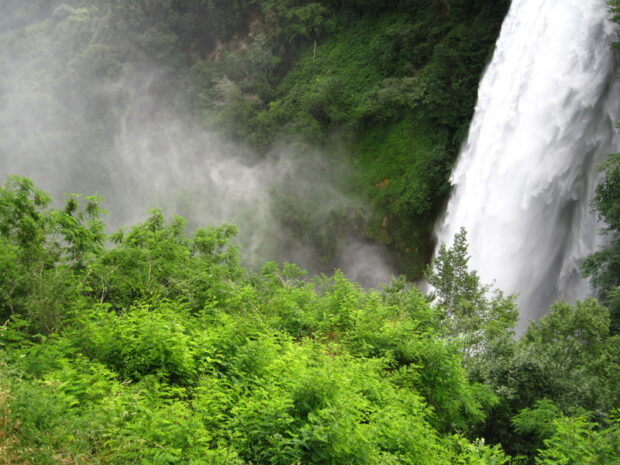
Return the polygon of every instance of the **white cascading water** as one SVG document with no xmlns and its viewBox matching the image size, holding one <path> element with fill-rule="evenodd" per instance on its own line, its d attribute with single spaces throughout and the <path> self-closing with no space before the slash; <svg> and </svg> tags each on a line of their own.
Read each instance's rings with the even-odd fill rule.
<svg viewBox="0 0 620 465">
<path fill-rule="evenodd" d="M 617 31 L 610 19 L 605 0 L 514 0 L 502 29 L 493 58 L 480 85 L 478 101 L 467 142 L 463 148 L 452 177 L 454 190 L 445 215 L 436 229 L 439 243 L 451 243 L 454 235 L 463 226 L 467 231 L 471 257 L 470 266 L 479 273 L 483 282 L 493 284 L 507 293 L 517 293 L 521 311 L 521 321 L 517 332 L 522 333 L 528 321 L 545 313 L 554 299 L 561 298 L 571 301 L 585 297 L 591 292 L 586 281 L 580 277 L 579 269 L 582 259 L 602 245 L 599 226 L 590 208 L 598 175 L 597 166 L 609 153 L 619 151 L 615 122 L 620 119 L 620 88 L 616 81 L 616 66 L 611 44 L 616 38 Z"/>
</svg>

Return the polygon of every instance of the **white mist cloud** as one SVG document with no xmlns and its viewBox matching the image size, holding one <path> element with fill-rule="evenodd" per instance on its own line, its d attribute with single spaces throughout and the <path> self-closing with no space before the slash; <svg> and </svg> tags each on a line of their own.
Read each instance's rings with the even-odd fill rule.
<svg viewBox="0 0 620 465">
<path fill-rule="evenodd" d="M 281 145 L 264 157 L 205 130 L 173 108 L 169 99 L 161 97 L 162 71 L 151 67 L 126 66 L 112 77 L 99 75 L 75 58 L 87 54 L 84 50 L 72 55 L 65 48 L 74 40 L 65 22 L 50 20 L 28 28 L 15 29 L 0 35 L 0 178 L 15 174 L 29 176 L 57 198 L 68 192 L 103 195 L 110 213 L 109 222 L 115 227 L 132 224 L 143 219 L 150 208 L 162 208 L 167 215 L 183 215 L 192 227 L 230 223 L 236 224 L 240 230 L 239 240 L 247 265 L 254 266 L 267 259 L 292 261 L 315 272 L 341 268 L 351 277 L 367 285 L 389 281 L 392 270 L 384 248 L 364 240 L 357 224 L 362 224 L 368 212 L 361 203 L 344 194 L 337 183 L 348 171 L 335 156 L 292 145 Z"/>
</svg>

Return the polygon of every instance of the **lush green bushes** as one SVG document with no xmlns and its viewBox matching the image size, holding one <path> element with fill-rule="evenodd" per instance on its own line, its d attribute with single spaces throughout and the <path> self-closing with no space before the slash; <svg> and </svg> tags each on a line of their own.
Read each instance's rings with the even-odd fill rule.
<svg viewBox="0 0 620 465">
<path fill-rule="evenodd" d="M 574 307 L 559 303 L 518 342 L 510 337 L 516 314 L 513 299 L 487 295 L 476 274 L 467 269 L 467 248 L 464 232 L 451 249 L 443 248 L 429 280 L 435 284 L 435 302 L 401 280 L 381 290 L 365 291 L 339 274 L 308 279 L 297 266 L 267 263 L 260 273 L 250 273 L 239 266 L 238 251 L 227 243 L 235 229 L 229 226 L 201 229 L 189 238 L 180 219 L 169 222 L 157 211 L 127 232 L 104 236 L 95 199 L 70 198 L 63 209 L 51 208 L 48 197 L 25 178 L 12 178 L 0 190 L 2 259 L 0 347 L 0 449 L 7 457 L 39 464 L 64 462 L 114 464 L 348 463 L 361 464 L 502 464 L 509 460 L 498 446 L 486 446 L 480 437 L 499 443 L 531 463 L 580 463 L 581 459 L 612 463 L 617 450 L 617 426 L 608 416 L 620 401 L 618 336 L 610 336 L 608 310 L 589 300 Z"/>
<path fill-rule="evenodd" d="M 226 463 L 403 463 L 430 464 L 474 461 L 490 455 L 501 464 L 502 452 L 455 436 L 483 418 L 485 407 L 497 401 L 486 387 L 468 382 L 457 348 L 442 338 L 437 315 L 419 291 L 398 284 L 383 291 L 365 291 L 339 274 L 308 281 L 296 266 L 267 263 L 260 274 L 251 274 L 239 267 L 236 249 L 227 246 L 234 229 L 229 227 L 201 229 L 189 238 L 180 219 L 167 222 L 158 211 L 126 233 L 114 233 L 105 249 L 98 208 L 91 198 L 83 209 L 78 198 L 70 198 L 63 210 L 50 207 L 48 197 L 24 178 L 12 178 L 0 191 L 3 257 L 1 349 L 3 437 L 14 440 L 11 452 L 33 463 L 56 463 L 67 459 L 79 463 L 141 464 Z M 49 301 L 37 298 L 43 293 L 55 296 L 53 321 L 48 314 Z M 55 280 L 60 272 L 63 286 Z"/>
<path fill-rule="evenodd" d="M 502 464 L 509 460 L 499 446 L 515 456 L 513 463 L 614 463 L 618 455 L 618 429 L 613 410 L 619 407 L 620 340 L 617 335 L 617 270 L 614 245 L 589 259 L 587 266 L 612 313 L 592 299 L 572 306 L 559 302 L 517 342 L 510 331 L 517 315 L 514 299 L 490 291 L 468 267 L 465 233 L 450 248 L 442 248 L 429 279 L 436 293 L 428 297 L 400 280 L 381 290 L 364 290 L 339 274 L 309 278 L 297 266 L 266 263 L 259 273 L 241 268 L 237 249 L 229 244 L 236 228 L 227 226 L 199 229 L 190 237 L 181 218 L 167 221 L 158 210 L 129 230 L 105 236 L 97 198 L 72 197 L 59 209 L 27 179 L 13 177 L 0 190 L 0 460 L 17 463 L 160 464 L 401 464 Z M 508 2 L 405 0 L 391 4 L 372 0 L 207 2 L 195 1 L 88 2 L 43 0 L 13 9 L 15 16 L 0 24 L 6 49 L 22 51 L 27 37 L 53 37 L 63 52 L 58 80 L 43 89 L 55 109 L 72 110 L 66 126 L 86 116 L 94 102 L 101 113 L 96 127 L 79 137 L 74 150 L 104 143 L 114 124 L 100 95 L 88 94 L 89 79 L 116 79 L 124 66 L 163 67 L 153 85 L 167 105 L 191 106 L 206 123 L 265 151 L 280 136 L 329 146 L 335 133 L 345 140 L 358 181 L 352 189 L 363 193 L 377 209 L 378 219 L 368 233 L 402 250 L 401 267 L 418 277 L 431 248 L 428 238 L 432 219 L 448 190 L 447 175 L 472 110 L 479 74 L 487 58 Z M 596 206 L 615 232 L 617 165 L 615 158 L 606 165 L 607 180 L 599 190 Z M 68 101 L 65 89 L 80 88 Z"/>
</svg>

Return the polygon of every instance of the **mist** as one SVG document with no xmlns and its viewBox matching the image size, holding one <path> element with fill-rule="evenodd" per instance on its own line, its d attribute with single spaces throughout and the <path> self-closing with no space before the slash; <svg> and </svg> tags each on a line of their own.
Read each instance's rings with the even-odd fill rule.
<svg viewBox="0 0 620 465">
<path fill-rule="evenodd" d="M 0 180 L 12 174 L 30 177 L 59 202 L 67 192 L 104 196 L 104 208 L 109 211 L 107 222 L 112 230 L 142 221 L 151 208 L 161 208 L 167 216 L 180 215 L 187 219 L 189 228 L 230 223 L 239 226 L 238 242 L 245 265 L 256 267 L 265 260 L 292 261 L 314 273 L 343 269 L 347 276 L 370 287 L 389 280 L 392 272 L 387 249 L 364 238 L 362 230 L 371 212 L 359 200 L 343 193 L 349 170 L 336 153 L 326 153 L 298 144 L 282 142 L 265 154 L 226 139 L 198 123 L 176 91 L 184 84 L 169 69 L 157 65 L 135 51 L 121 47 L 109 50 L 93 45 L 104 34 L 111 34 L 106 12 L 91 11 L 63 4 L 52 7 L 53 1 L 30 6 L 50 15 L 28 24 L 25 7 L 17 2 L 4 2 L 0 36 Z"/>
</svg>

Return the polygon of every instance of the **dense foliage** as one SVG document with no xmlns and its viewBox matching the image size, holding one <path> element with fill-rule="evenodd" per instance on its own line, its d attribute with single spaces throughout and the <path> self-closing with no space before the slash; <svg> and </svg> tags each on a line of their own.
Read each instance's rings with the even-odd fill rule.
<svg viewBox="0 0 620 465">
<path fill-rule="evenodd" d="M 610 336 L 608 310 L 589 300 L 574 307 L 560 303 L 517 342 L 511 336 L 517 315 L 514 300 L 490 291 L 467 266 L 467 242 L 463 232 L 451 248 L 443 248 L 429 277 L 436 291 L 429 297 L 400 280 L 379 291 L 362 289 L 339 274 L 308 279 L 298 266 L 266 263 L 258 274 L 241 268 L 238 250 L 229 244 L 236 228 L 229 226 L 203 228 L 188 237 L 181 217 L 168 221 L 157 211 L 127 231 L 104 235 L 98 198 L 70 196 L 62 209 L 51 207 L 50 198 L 27 179 L 13 177 L 0 190 L 0 442 L 3 463 L 198 464 L 342 464 L 503 464 L 511 460 L 504 450 L 515 454 L 514 463 L 617 463 L 620 439 L 614 409 L 620 405 L 620 336 Z"/>
<path fill-rule="evenodd" d="M 618 235 L 620 231 L 620 153 L 610 156 L 602 166 L 605 176 L 604 181 L 598 186 L 594 204 L 600 219 L 607 225 L 605 232 L 609 237 L 609 245 L 602 250 L 590 255 L 583 266 L 585 275 L 591 277 L 592 282 L 600 291 L 602 300 L 609 308 L 613 317 L 613 332 L 620 333 L 620 239 Z"/>
<path fill-rule="evenodd" d="M 397 253 L 399 269 L 412 277 L 420 277 L 432 251 L 431 226 L 449 190 L 448 176 L 472 114 L 480 75 L 489 58 L 509 0 L 401 0 L 397 2 L 313 0 L 38 0 L 26 2 L 10 1 L 0 22 L 0 65 L 13 73 L 16 56 L 44 104 L 47 110 L 35 118 L 55 115 L 38 137 L 54 148 L 62 137 L 71 157 L 102 158 L 120 130 L 116 104 L 129 98 L 122 88 L 138 81 L 157 104 L 144 110 L 152 115 L 172 110 L 264 153 L 284 140 L 320 147 L 327 153 L 343 150 L 353 168 L 348 191 L 363 196 L 375 210 L 374 219 L 365 229 L 366 235 L 390 245 Z M 78 172 L 86 187 L 92 173 Z M 16 139 L 15 144 L 30 143 Z"/>
<path fill-rule="evenodd" d="M 458 347 L 442 339 L 436 314 L 417 290 L 398 284 L 382 292 L 364 291 L 338 274 L 306 281 L 298 268 L 267 263 L 260 274 L 251 274 L 239 267 L 237 251 L 228 245 L 233 227 L 199 229 L 192 238 L 185 237 L 182 219 L 168 222 L 156 211 L 144 223 L 109 237 L 113 245 L 105 248 L 96 199 L 69 199 L 64 209 L 51 208 L 48 197 L 25 179 L 13 178 L 0 191 L 2 295 L 0 342 L 2 346 L 3 437 L 18 441 L 9 447 L 31 463 L 54 463 L 71 458 L 79 463 L 420 463 L 502 463 L 502 452 L 461 437 L 468 424 L 482 420 L 485 407 L 496 402 L 489 389 L 469 381 L 459 362 Z"/>
<path fill-rule="evenodd" d="M 276 138 L 293 138 L 328 145 L 335 134 L 344 139 L 358 171 L 356 188 L 377 207 L 377 219 L 366 233 L 394 247 L 399 253 L 400 270 L 419 277 L 432 249 L 430 226 L 449 190 L 448 179 L 451 166 L 465 134 L 475 105 L 477 84 L 490 54 L 509 2 L 408 0 L 397 2 L 356 1 L 352 2 L 293 2 L 284 0 L 260 3 L 261 10 L 247 37 L 245 46 L 224 47 L 217 59 L 201 59 L 192 65 L 190 75 L 197 109 L 207 121 L 239 139 L 246 140 L 259 147 L 266 147 Z"/>
<path fill-rule="evenodd" d="M 434 287 L 428 296 L 401 279 L 379 290 L 365 290 L 339 273 L 311 278 L 296 265 L 267 262 L 258 272 L 240 266 L 241 252 L 230 243 L 237 229 L 229 224 L 187 232 L 183 218 L 168 219 L 153 210 L 144 222 L 107 235 L 99 198 L 71 195 L 60 209 L 28 179 L 12 176 L 0 189 L 0 464 L 320 464 L 617 465 L 620 454 L 620 253 L 619 248 L 620 158 L 608 160 L 594 206 L 608 226 L 610 244 L 584 264 L 601 296 L 571 305 L 559 301 L 517 341 L 513 332 L 518 313 L 514 298 L 488 287 L 469 266 L 465 231 L 440 249 L 426 279 Z M 282 139 L 327 147 L 339 140 L 357 171 L 352 187 L 376 205 L 378 221 L 367 232 L 403 252 L 403 268 L 418 276 L 431 246 L 427 232 L 447 190 L 447 175 L 473 109 L 476 85 L 509 2 L 484 0 L 294 0 L 7 0 L 8 15 L 0 18 L 1 61 L 20 55 L 53 111 L 63 116 L 50 134 L 38 134 L 47 144 L 95 114 L 97 123 L 72 138 L 75 156 L 99 156 L 117 129 L 112 106 L 123 90 L 107 93 L 100 84 L 120 83 L 134 69 L 150 70 L 149 91 L 157 96 L 157 109 L 168 106 L 264 151 Z M 52 74 L 44 55 L 62 54 Z M 30 54 L 33 40 L 44 54 Z"/>
</svg>

